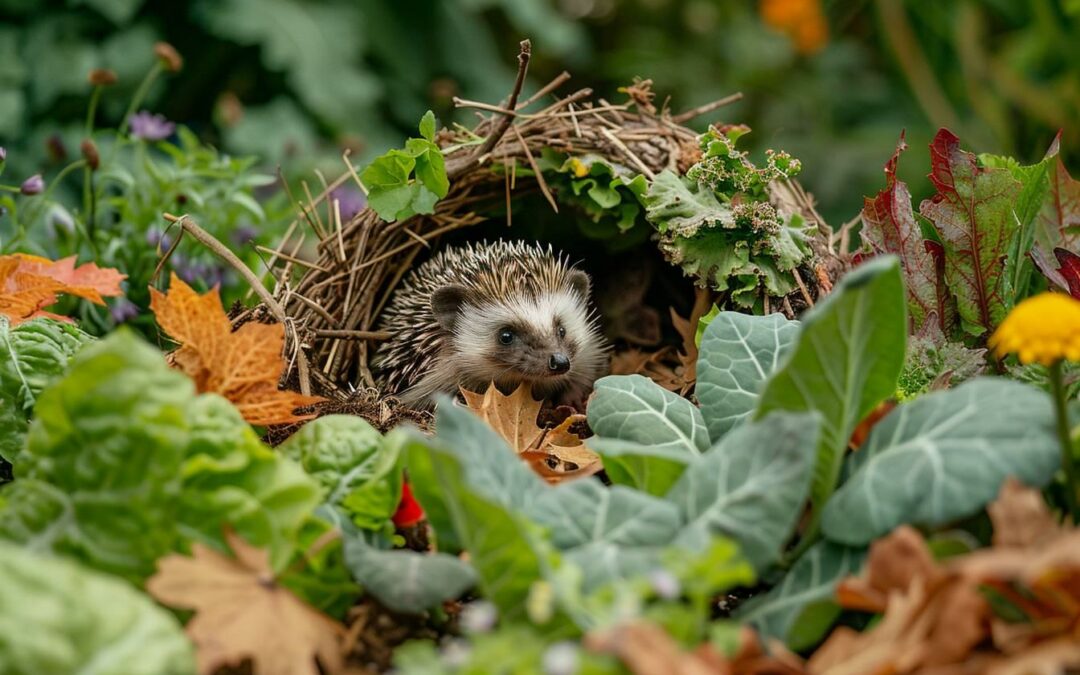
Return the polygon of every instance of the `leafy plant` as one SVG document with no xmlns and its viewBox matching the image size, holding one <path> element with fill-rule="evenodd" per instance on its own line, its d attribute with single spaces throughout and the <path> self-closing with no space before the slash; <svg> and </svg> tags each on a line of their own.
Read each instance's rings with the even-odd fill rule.
<svg viewBox="0 0 1080 675">
<path fill-rule="evenodd" d="M 1024 167 L 1011 158 L 974 154 L 961 150 L 957 136 L 942 128 L 931 142 L 931 179 L 938 192 L 921 204 L 917 223 L 907 186 L 895 176 L 900 155 L 907 147 L 902 136 L 894 154 L 885 166 L 886 188 L 864 202 L 862 240 L 873 253 L 894 253 L 901 257 L 907 290 L 912 332 L 929 336 L 939 343 L 946 339 L 981 345 L 1014 305 L 1039 287 L 1033 278 L 1032 256 L 1044 255 L 1070 241 L 1070 223 L 1076 207 L 1070 195 L 1077 192 L 1077 182 L 1070 178 L 1057 154 L 1057 142 L 1039 163 Z"/>
<path fill-rule="evenodd" d="M 769 201 L 768 186 L 772 181 L 790 178 L 799 172 L 801 164 L 784 152 L 768 153 L 766 166 L 759 168 L 750 161 L 746 153 L 736 149 L 737 140 L 749 130 L 744 127 L 729 127 L 722 130 L 712 128 L 700 138 L 702 158 L 681 177 L 667 169 L 660 173 L 645 190 L 635 186 L 647 218 L 660 234 L 659 244 L 666 257 L 703 285 L 726 293 L 727 300 L 736 307 L 753 308 L 763 292 L 773 296 L 784 296 L 796 288 L 792 272 L 810 257 L 809 240 L 815 229 L 799 215 L 779 213 Z"/>
<path fill-rule="evenodd" d="M 28 675 L 47 672 L 62 675 L 78 673 L 129 675 L 152 672 L 164 675 L 188 675 L 195 672 L 195 659 L 191 645 L 185 637 L 176 618 L 121 580 L 84 567 L 73 561 L 33 552 L 11 543 L 0 541 L 0 575 L 5 580 L 0 586 L 0 660 L 7 674 Z"/>
<path fill-rule="evenodd" d="M 442 151 L 435 143 L 435 116 L 429 110 L 420 121 L 419 128 L 421 137 L 407 139 L 404 149 L 393 149 L 377 158 L 361 172 L 360 178 L 368 192 L 368 203 L 386 222 L 406 219 L 416 214 L 432 214 L 437 201 L 447 195 L 449 188 Z"/>
<path fill-rule="evenodd" d="M 957 389 L 931 394 L 900 405 L 874 426 L 861 450 L 849 460 L 844 456 L 855 425 L 895 391 L 903 362 L 907 323 L 904 311 L 879 311 L 906 305 L 898 259 L 885 257 L 867 262 L 846 276 L 828 297 L 795 323 L 776 315 L 764 317 L 721 312 L 705 328 L 698 359 L 700 409 L 641 377 L 619 376 L 599 381 L 588 415 L 597 436 L 587 441 L 602 457 L 613 481 L 644 487 L 658 475 L 671 484 L 666 497 L 679 503 L 690 524 L 676 541 L 685 545 L 700 531 L 720 532 L 737 540 L 760 574 L 776 583 L 773 590 L 756 598 L 737 613 L 767 635 L 780 637 L 793 647 L 806 648 L 817 642 L 840 613 L 831 595 L 837 581 L 857 568 L 870 541 L 904 522 L 934 527 L 974 513 L 991 501 L 1008 475 L 1015 474 L 1031 485 L 1047 485 L 1060 464 L 1049 397 L 1034 388 L 1001 379 L 977 378 Z M 786 547 L 808 493 L 812 514 L 794 549 Z M 634 457 L 634 473 L 625 472 L 619 450 Z"/>
<path fill-rule="evenodd" d="M 21 450 L 38 397 L 49 384 L 64 373 L 72 357 L 93 338 L 72 325 L 45 318 L 35 319 L 13 326 L 5 316 L 0 317 L 0 421 L 5 432 L 0 436 L 0 462 L 14 460 L 17 452 Z"/>
<path fill-rule="evenodd" d="M 227 523 L 249 540 L 269 549 L 275 570 L 282 570 L 298 555 L 300 530 L 310 519 L 320 496 L 317 484 L 296 465 L 265 447 L 232 406 L 219 396 L 195 396 L 191 381 L 168 368 L 160 354 L 124 330 L 82 350 L 72 361 L 67 374 L 39 396 L 27 442 L 17 458 L 17 479 L 0 490 L 0 537 L 81 560 L 88 565 L 139 581 L 152 573 L 154 561 L 169 551 L 186 549 L 193 541 L 223 549 L 222 528 Z M 303 578 L 308 569 L 293 574 Z"/>
</svg>

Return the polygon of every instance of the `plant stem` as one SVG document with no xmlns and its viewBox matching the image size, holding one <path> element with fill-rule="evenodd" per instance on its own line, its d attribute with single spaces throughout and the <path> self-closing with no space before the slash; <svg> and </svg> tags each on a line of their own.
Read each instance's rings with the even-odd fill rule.
<svg viewBox="0 0 1080 675">
<path fill-rule="evenodd" d="M 93 169 L 87 165 L 84 169 L 83 186 L 83 213 L 86 223 L 89 236 L 93 237 L 95 222 L 94 205 L 92 181 L 92 175 Z M 84 132 L 86 139 L 92 140 L 97 107 L 103 90 L 102 86 L 98 85 L 94 87 L 88 106 Z"/>
<path fill-rule="evenodd" d="M 164 66 L 160 60 L 156 60 L 154 65 L 140 84 L 132 98 L 122 120 L 117 134 L 122 138 L 127 132 L 131 117 L 147 95 L 151 86 L 157 78 L 164 70 Z"/>
<path fill-rule="evenodd" d="M 1066 409 L 1066 397 L 1063 382 L 1061 361 L 1057 361 L 1049 367 L 1049 377 L 1052 389 L 1052 395 L 1054 402 L 1058 434 L 1062 453 L 1062 463 L 1066 479 L 1066 505 L 1074 523 L 1080 522 L 1080 514 L 1077 507 L 1077 490 L 1078 486 L 1073 458 L 1072 445 Z"/>
</svg>

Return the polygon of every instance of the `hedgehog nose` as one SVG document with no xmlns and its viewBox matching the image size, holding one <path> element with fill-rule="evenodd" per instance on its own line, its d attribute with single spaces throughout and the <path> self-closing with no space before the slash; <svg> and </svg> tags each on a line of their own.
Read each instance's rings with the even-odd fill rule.
<svg viewBox="0 0 1080 675">
<path fill-rule="evenodd" d="M 564 353 L 555 353 L 550 356 L 549 363 L 549 368 L 553 373 L 560 374 L 567 372 L 570 368 L 570 360 Z"/>
</svg>

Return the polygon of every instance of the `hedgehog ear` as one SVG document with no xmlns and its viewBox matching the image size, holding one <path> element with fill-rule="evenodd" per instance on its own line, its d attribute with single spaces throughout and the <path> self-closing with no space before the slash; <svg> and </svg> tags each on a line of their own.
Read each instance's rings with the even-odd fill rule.
<svg viewBox="0 0 1080 675">
<path fill-rule="evenodd" d="M 458 316 L 462 307 L 469 298 L 469 290 L 463 286 L 455 284 L 450 284 L 437 289 L 432 293 L 430 303 L 433 314 L 440 326 L 449 331 L 453 330 Z"/>
<path fill-rule="evenodd" d="M 589 276 L 583 271 L 576 269 L 570 269 L 567 278 L 567 282 L 572 290 L 576 291 L 583 301 L 589 298 L 591 283 Z"/>
</svg>

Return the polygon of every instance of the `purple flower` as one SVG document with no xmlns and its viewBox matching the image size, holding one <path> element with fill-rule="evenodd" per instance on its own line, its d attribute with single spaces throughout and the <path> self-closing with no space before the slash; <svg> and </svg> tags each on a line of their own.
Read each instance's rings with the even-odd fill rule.
<svg viewBox="0 0 1080 675">
<path fill-rule="evenodd" d="M 0 146 L 0 162 L 2 162 L 6 160 L 6 149 L 2 146 Z"/>
<path fill-rule="evenodd" d="M 330 193 L 331 198 L 339 202 L 340 214 L 342 222 L 345 223 L 349 221 L 366 206 L 367 202 L 365 195 L 360 191 L 354 188 L 347 186 L 342 186 L 337 188 Z"/>
<path fill-rule="evenodd" d="M 129 117 L 129 122 L 132 136 L 145 140 L 154 141 L 164 140 L 174 133 L 176 125 L 159 114 L 153 114 L 148 111 L 144 110 Z"/>
<path fill-rule="evenodd" d="M 246 224 L 238 227 L 233 231 L 232 236 L 237 245 L 244 245 L 254 240 L 258 234 L 258 229 L 252 225 Z M 344 218 L 344 213 L 342 217 Z"/>
<path fill-rule="evenodd" d="M 138 316 L 139 312 L 138 306 L 125 298 L 119 298 L 110 308 L 110 313 L 114 322 L 118 324 L 123 323 Z"/>
<path fill-rule="evenodd" d="M 159 247 L 163 250 L 168 250 L 172 244 L 171 238 L 162 231 L 155 228 L 152 228 L 147 231 L 146 240 L 149 245 L 155 248 Z"/>
<path fill-rule="evenodd" d="M 45 186 L 44 180 L 40 174 L 35 174 L 24 181 L 21 185 L 20 190 L 23 195 L 30 196 L 39 194 L 44 190 Z"/>
</svg>

